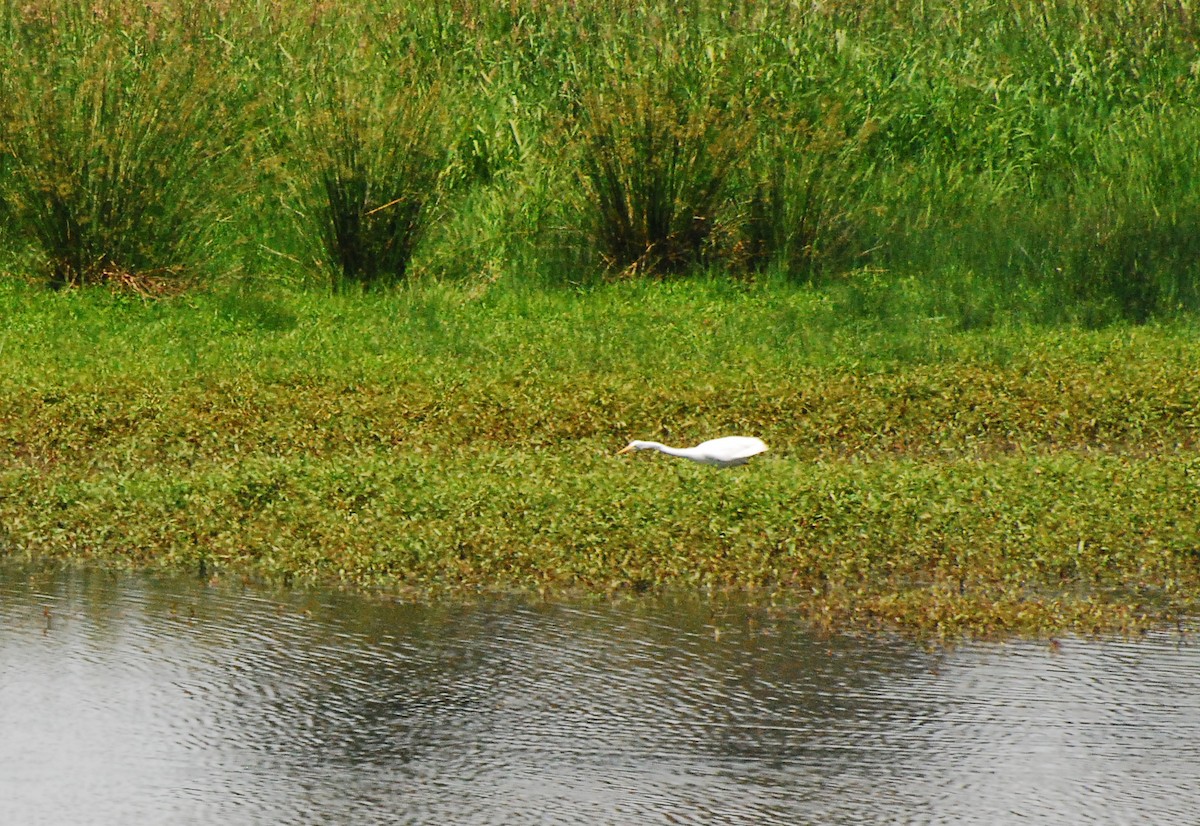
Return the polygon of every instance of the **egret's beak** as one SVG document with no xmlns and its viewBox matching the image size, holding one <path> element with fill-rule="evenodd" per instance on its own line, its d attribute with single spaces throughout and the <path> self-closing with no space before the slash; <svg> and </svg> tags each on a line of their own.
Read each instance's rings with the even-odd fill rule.
<svg viewBox="0 0 1200 826">
<path fill-rule="evenodd" d="M 617 455 L 621 455 L 627 453 L 632 452 L 634 449 L 632 445 L 628 445 L 617 452 Z"/>
</svg>

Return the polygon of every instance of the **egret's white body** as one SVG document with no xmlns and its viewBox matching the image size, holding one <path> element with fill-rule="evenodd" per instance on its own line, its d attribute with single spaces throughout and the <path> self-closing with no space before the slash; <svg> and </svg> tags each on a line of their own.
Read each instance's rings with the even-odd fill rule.
<svg viewBox="0 0 1200 826">
<path fill-rule="evenodd" d="M 766 451 L 767 447 L 763 441 L 754 437 L 729 436 L 706 441 L 696 446 L 687 448 L 675 448 L 657 442 L 636 440 L 629 443 L 619 454 L 639 450 L 652 449 L 668 455 L 684 458 L 697 462 L 724 468 L 744 464 L 752 457 Z"/>
</svg>

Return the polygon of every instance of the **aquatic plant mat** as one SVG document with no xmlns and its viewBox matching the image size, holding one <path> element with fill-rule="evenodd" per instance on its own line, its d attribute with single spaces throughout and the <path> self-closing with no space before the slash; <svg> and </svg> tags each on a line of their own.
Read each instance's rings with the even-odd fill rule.
<svg viewBox="0 0 1200 826">
<path fill-rule="evenodd" d="M 496 290 L 481 298 L 465 290 L 431 287 L 356 298 L 282 292 L 269 298 L 200 294 L 151 301 L 113 296 L 102 288 L 54 293 L 9 283 L 0 286 L 0 553 L 12 558 L 59 558 L 105 564 L 431 594 L 483 590 L 608 594 L 670 589 L 738 589 L 792 607 L 831 627 L 888 627 L 935 635 L 1131 631 L 1195 612 L 1200 594 L 1200 351 L 1194 322 L 1088 330 L 1016 328 L 964 333 L 927 324 L 895 328 L 839 324 L 823 298 L 806 289 L 734 289 L 725 284 L 613 285 L 584 295 Z M 728 433 L 759 434 L 772 449 L 745 467 L 721 471 L 653 454 L 614 455 L 631 437 L 685 444 Z"/>
</svg>

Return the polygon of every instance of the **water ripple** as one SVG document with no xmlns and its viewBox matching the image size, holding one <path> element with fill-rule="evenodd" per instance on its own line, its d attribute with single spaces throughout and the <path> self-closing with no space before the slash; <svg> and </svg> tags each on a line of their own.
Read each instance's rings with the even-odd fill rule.
<svg viewBox="0 0 1200 826">
<path fill-rule="evenodd" d="M 1043 823 L 1187 822 L 1200 807 L 1200 648 L 1193 639 L 1164 633 L 1141 640 L 971 645 L 940 653 L 885 639 L 813 638 L 797 622 L 733 604 L 674 598 L 614 604 L 541 605 L 514 600 L 421 606 L 328 593 L 267 593 L 181 581 L 0 567 L 0 823 L 390 823 L 394 822 L 701 823 L 1005 822 L 1024 818 Z"/>
</svg>

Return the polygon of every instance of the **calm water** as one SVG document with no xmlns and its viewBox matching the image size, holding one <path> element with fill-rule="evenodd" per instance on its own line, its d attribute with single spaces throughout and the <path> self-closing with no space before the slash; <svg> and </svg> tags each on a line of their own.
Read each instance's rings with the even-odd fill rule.
<svg viewBox="0 0 1200 826">
<path fill-rule="evenodd" d="M 106 574 L 64 574 L 0 568 L 0 824 L 741 823 L 1193 823 L 1200 817 L 1200 640 L 1167 633 L 1134 643 L 1065 640 L 1057 652 L 1044 643 L 970 646 L 935 653 L 893 640 L 815 639 L 790 620 L 735 606 L 679 600 L 549 606 L 517 601 L 435 607 L 388 603 L 328 593 L 280 594 Z"/>
</svg>

